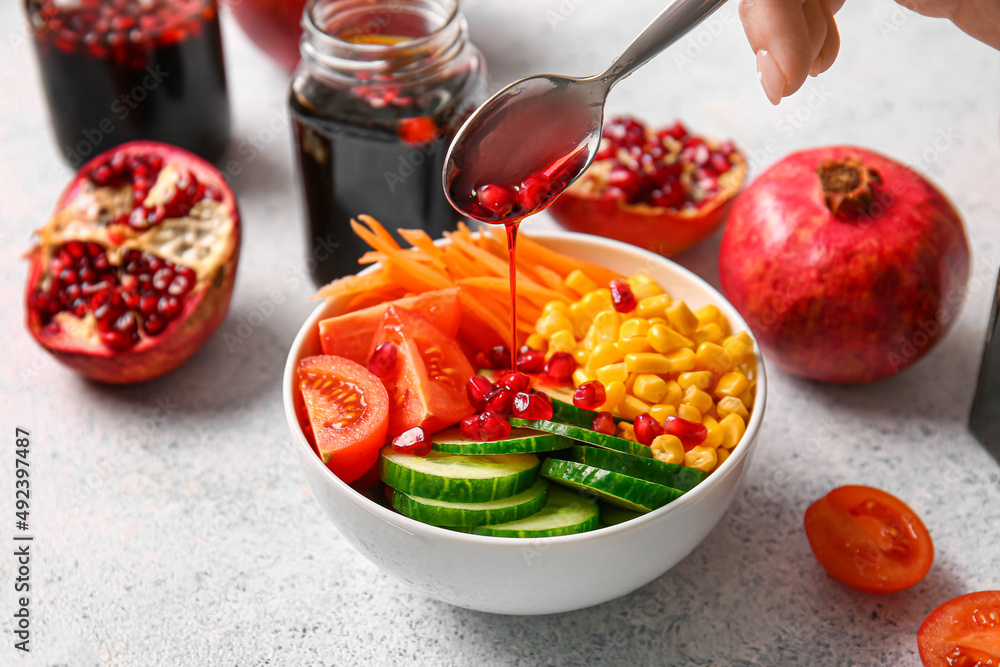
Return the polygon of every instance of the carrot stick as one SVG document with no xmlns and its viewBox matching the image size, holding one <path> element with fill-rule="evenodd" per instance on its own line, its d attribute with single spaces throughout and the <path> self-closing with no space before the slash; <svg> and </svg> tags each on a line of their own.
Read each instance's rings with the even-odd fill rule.
<svg viewBox="0 0 1000 667">
<path fill-rule="evenodd" d="M 564 296 L 558 292 L 530 283 L 517 282 L 517 297 L 530 295 L 544 300 L 542 305 L 552 300 L 566 300 Z M 503 293 L 509 293 L 509 283 L 506 278 L 492 277 L 473 277 L 458 280 L 459 285 L 465 284 L 490 290 Z"/>
<path fill-rule="evenodd" d="M 443 259 L 443 252 L 441 248 L 434 244 L 431 238 L 425 231 L 418 229 L 397 229 L 397 232 L 409 243 L 417 249 L 416 255 L 426 255 L 427 259 L 438 268 L 442 270 L 446 270 L 447 266 Z"/>
<path fill-rule="evenodd" d="M 573 293 L 566 286 L 562 277 L 556 272 L 542 265 L 537 265 L 535 268 L 542 283 L 552 290 L 558 292 L 563 299 L 568 301 L 572 301 L 574 297 Z"/>
<path fill-rule="evenodd" d="M 347 276 L 335 280 L 320 289 L 311 299 L 318 300 L 391 287 L 396 287 L 385 271 L 377 271 L 371 273 Z"/>
<path fill-rule="evenodd" d="M 489 299 L 485 299 L 483 294 L 477 292 L 467 286 L 459 288 L 459 298 L 462 308 L 472 313 L 486 324 L 489 328 L 500 336 L 502 340 L 510 341 L 510 324 L 497 314 L 497 310 L 506 310 L 497 308 L 497 304 L 493 304 L 494 308 L 490 308 Z"/>
<path fill-rule="evenodd" d="M 527 261 L 543 265 L 554 270 L 564 277 L 576 269 L 580 269 L 589 277 L 600 285 L 607 285 L 611 280 L 622 277 L 620 274 L 600 266 L 581 260 L 569 257 L 549 249 L 523 234 L 519 239 L 518 248 L 519 254 Z"/>
<path fill-rule="evenodd" d="M 394 249 L 401 249 L 398 243 L 392 235 L 376 220 L 367 214 L 362 214 L 357 217 L 361 222 L 365 223 L 372 232 L 380 239 L 390 247 Z"/>
</svg>

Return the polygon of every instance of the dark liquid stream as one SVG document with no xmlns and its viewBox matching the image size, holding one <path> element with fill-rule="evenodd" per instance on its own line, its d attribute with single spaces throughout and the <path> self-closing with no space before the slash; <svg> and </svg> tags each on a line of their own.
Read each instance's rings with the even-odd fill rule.
<svg viewBox="0 0 1000 667">
<path fill-rule="evenodd" d="M 521 220 L 517 219 L 506 223 L 505 227 L 507 244 L 510 298 L 510 310 L 511 338 L 510 342 L 511 368 L 512 372 L 516 372 L 517 345 L 516 290 L 516 243 L 518 230 Z"/>
</svg>

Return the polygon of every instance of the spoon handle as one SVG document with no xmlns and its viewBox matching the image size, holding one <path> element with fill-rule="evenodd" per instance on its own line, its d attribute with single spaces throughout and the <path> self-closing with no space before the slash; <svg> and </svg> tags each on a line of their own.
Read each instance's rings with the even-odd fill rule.
<svg viewBox="0 0 1000 667">
<path fill-rule="evenodd" d="M 641 33 L 604 73 L 594 78 L 602 81 L 608 90 L 618 82 L 646 63 L 701 22 L 722 5 L 726 0 L 675 0 Z"/>
</svg>

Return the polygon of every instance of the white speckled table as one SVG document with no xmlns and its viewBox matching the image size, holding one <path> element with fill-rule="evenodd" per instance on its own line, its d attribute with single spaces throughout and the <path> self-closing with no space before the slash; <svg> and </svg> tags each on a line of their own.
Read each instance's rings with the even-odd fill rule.
<svg viewBox="0 0 1000 667">
<path fill-rule="evenodd" d="M 422 597 L 388 578 L 346 544 L 316 505 L 291 457 L 278 384 L 287 349 L 311 306 L 304 271 L 304 239 L 284 108 L 287 77 L 254 49 L 231 21 L 224 26 L 235 123 L 227 158 L 242 166 L 233 183 L 244 213 L 246 236 L 232 309 L 221 330 L 233 332 L 277 289 L 282 299 L 242 343 L 228 345 L 217 334 L 191 362 L 167 378 L 136 388 L 112 388 L 87 383 L 53 362 L 22 329 L 24 264 L 19 258 L 71 172 L 57 159 L 19 1 L 0 6 L 0 282 L 3 430 L 0 466 L 0 664 L 77 665 L 917 665 L 915 631 L 929 610 L 957 594 L 1000 586 L 1000 467 L 965 430 L 1000 250 L 1000 53 L 968 38 L 948 23 L 914 16 L 890 2 L 851 1 L 842 12 L 843 53 L 832 70 L 774 109 L 758 87 L 753 62 L 731 3 L 680 45 L 620 85 L 608 105 L 612 113 L 627 111 L 662 124 L 677 116 L 709 135 L 732 138 L 749 152 L 755 172 L 795 148 L 846 142 L 866 145 L 915 164 L 948 192 L 965 216 L 975 259 L 965 310 L 948 338 L 922 362 L 900 376 L 871 386 L 834 387 L 802 382 L 774 369 L 761 446 L 733 510 L 689 557 L 662 578 L 626 597 L 590 609 L 546 617 L 500 617 L 458 609 Z M 828 580 L 811 555 L 800 523 L 809 502 L 845 482 L 874 484 L 902 497 L 922 516 L 936 540 L 936 564 L 923 582 L 905 593 L 881 597 L 856 593 Z M 465 4 L 474 40 L 488 56 L 494 86 L 535 71 L 595 73 L 656 13 L 662 2 L 531 1 Z M 13 436 L 16 425 L 32 430 L 32 652 L 26 656 L 13 649 Z M 716 238 L 676 259 L 716 285 Z"/>
</svg>

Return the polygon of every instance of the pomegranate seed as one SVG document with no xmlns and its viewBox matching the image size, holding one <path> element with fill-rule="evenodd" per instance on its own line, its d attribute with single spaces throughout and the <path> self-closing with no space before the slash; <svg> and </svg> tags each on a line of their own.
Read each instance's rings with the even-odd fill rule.
<svg viewBox="0 0 1000 667">
<path fill-rule="evenodd" d="M 548 396 L 540 392 L 519 392 L 514 396 L 513 405 L 513 412 L 514 416 L 522 419 L 535 420 L 551 420 L 553 416 L 553 407 Z"/>
<path fill-rule="evenodd" d="M 576 369 L 577 365 L 575 358 L 568 352 L 559 351 L 552 354 L 546 363 L 544 369 L 545 374 L 550 378 L 558 382 L 565 382 L 571 379 L 573 373 Z"/>
<path fill-rule="evenodd" d="M 662 130 L 657 134 L 661 137 L 669 137 L 677 141 L 683 141 L 688 134 L 687 130 L 683 124 L 679 122 L 675 122 L 675 124 L 668 129 Z"/>
<path fill-rule="evenodd" d="M 487 184 L 478 188 L 476 194 L 478 204 L 488 210 L 497 218 L 502 218 L 512 210 L 515 204 L 516 198 L 514 192 L 505 186 L 494 184 Z"/>
<path fill-rule="evenodd" d="M 157 335 L 163 331 L 167 326 L 167 322 L 165 319 L 154 314 L 145 319 L 143 323 L 143 329 L 149 336 Z"/>
<path fill-rule="evenodd" d="M 505 374 L 498 384 L 515 392 L 523 392 L 529 390 L 531 383 L 531 379 L 526 375 L 522 373 L 513 372 Z"/>
<path fill-rule="evenodd" d="M 187 276 L 177 273 L 167 289 L 168 293 L 175 296 L 179 296 L 188 292 L 193 286 L 192 282 Z"/>
<path fill-rule="evenodd" d="M 135 317 L 129 311 L 121 315 L 115 322 L 111 329 L 99 334 L 100 340 L 107 346 L 117 350 L 123 350 L 132 347 L 138 340 L 137 332 L 138 326 Z"/>
<path fill-rule="evenodd" d="M 486 409 L 501 414 L 506 415 L 511 414 L 515 392 L 505 387 L 496 387 L 492 393 L 487 396 L 486 405 Z"/>
<path fill-rule="evenodd" d="M 153 277 L 152 282 L 154 288 L 161 291 L 166 290 L 174 278 L 174 271 L 166 266 L 156 271 Z"/>
<path fill-rule="evenodd" d="M 459 423 L 459 430 L 462 436 L 470 440 L 481 441 L 483 438 L 480 428 L 479 415 L 475 414 L 465 418 Z"/>
<path fill-rule="evenodd" d="M 518 353 L 516 365 L 517 370 L 522 373 L 539 373 L 543 371 L 545 366 L 545 356 L 542 351 L 530 349 Z"/>
<path fill-rule="evenodd" d="M 701 444 L 706 440 L 708 433 L 707 427 L 701 424 L 687 420 L 674 416 L 668 416 L 664 424 L 664 432 L 679 438 L 686 452 Z"/>
<path fill-rule="evenodd" d="M 392 341 L 384 341 L 375 348 L 370 357 L 366 368 L 374 375 L 379 378 L 385 378 L 395 369 L 398 358 L 398 348 Z"/>
<path fill-rule="evenodd" d="M 506 346 L 502 345 L 492 347 L 488 354 L 489 363 L 491 368 L 497 370 L 509 370 L 511 367 L 511 357 L 510 352 Z"/>
<path fill-rule="evenodd" d="M 656 437 L 664 433 L 664 428 L 657 420 L 648 413 L 643 413 L 636 418 L 633 425 L 637 441 L 642 444 L 649 446 Z"/>
<path fill-rule="evenodd" d="M 424 432 L 423 428 L 417 426 L 406 431 L 395 437 L 392 441 L 391 445 L 393 450 L 399 453 L 416 455 L 417 456 L 427 456 L 431 450 L 432 446 L 432 439 Z"/>
<path fill-rule="evenodd" d="M 616 426 L 612 414 L 607 411 L 602 411 L 595 416 L 592 422 L 593 431 L 609 435 L 614 435 L 616 431 Z"/>
<path fill-rule="evenodd" d="M 644 126 L 634 119 L 627 117 L 620 117 L 614 119 L 604 126 L 603 135 L 619 146 L 625 147 L 640 146 L 645 142 L 646 136 L 646 130 Z"/>
<path fill-rule="evenodd" d="M 491 411 L 485 411 L 479 417 L 479 430 L 484 441 L 492 441 L 501 440 L 509 437 L 511 429 L 509 422 L 501 415 Z"/>
<path fill-rule="evenodd" d="M 549 177 L 543 173 L 539 172 L 530 176 L 523 181 L 518 188 L 516 199 L 517 204 L 523 213 L 527 213 L 535 211 L 541 207 L 548 195 L 551 184 Z"/>
<path fill-rule="evenodd" d="M 595 410 L 605 403 L 606 399 L 606 393 L 604 385 L 599 381 L 595 380 L 586 382 L 577 387 L 573 397 L 573 404 L 577 407 L 587 410 Z"/>
<path fill-rule="evenodd" d="M 102 186 L 106 185 L 110 182 L 113 175 L 111 169 L 106 165 L 102 165 L 92 171 L 89 179 L 96 184 L 94 185 Z"/>
<path fill-rule="evenodd" d="M 610 282 L 610 288 L 613 306 L 616 311 L 620 313 L 627 313 L 633 311 L 637 306 L 637 302 L 630 286 L 625 280 L 615 279 Z"/>
<path fill-rule="evenodd" d="M 719 153 L 714 153 L 709 161 L 709 165 L 718 174 L 726 173 L 731 167 L 730 161 L 723 155 Z"/>
<path fill-rule="evenodd" d="M 160 297 L 157 303 L 157 313 L 165 319 L 172 319 L 178 315 L 182 309 L 182 304 L 180 300 L 173 296 L 169 295 L 165 295 Z"/>
<path fill-rule="evenodd" d="M 466 390 L 467 396 L 470 402 L 476 410 L 481 410 L 485 407 L 487 398 L 496 389 L 487 377 L 480 375 L 472 375 L 466 383 Z"/>
</svg>

